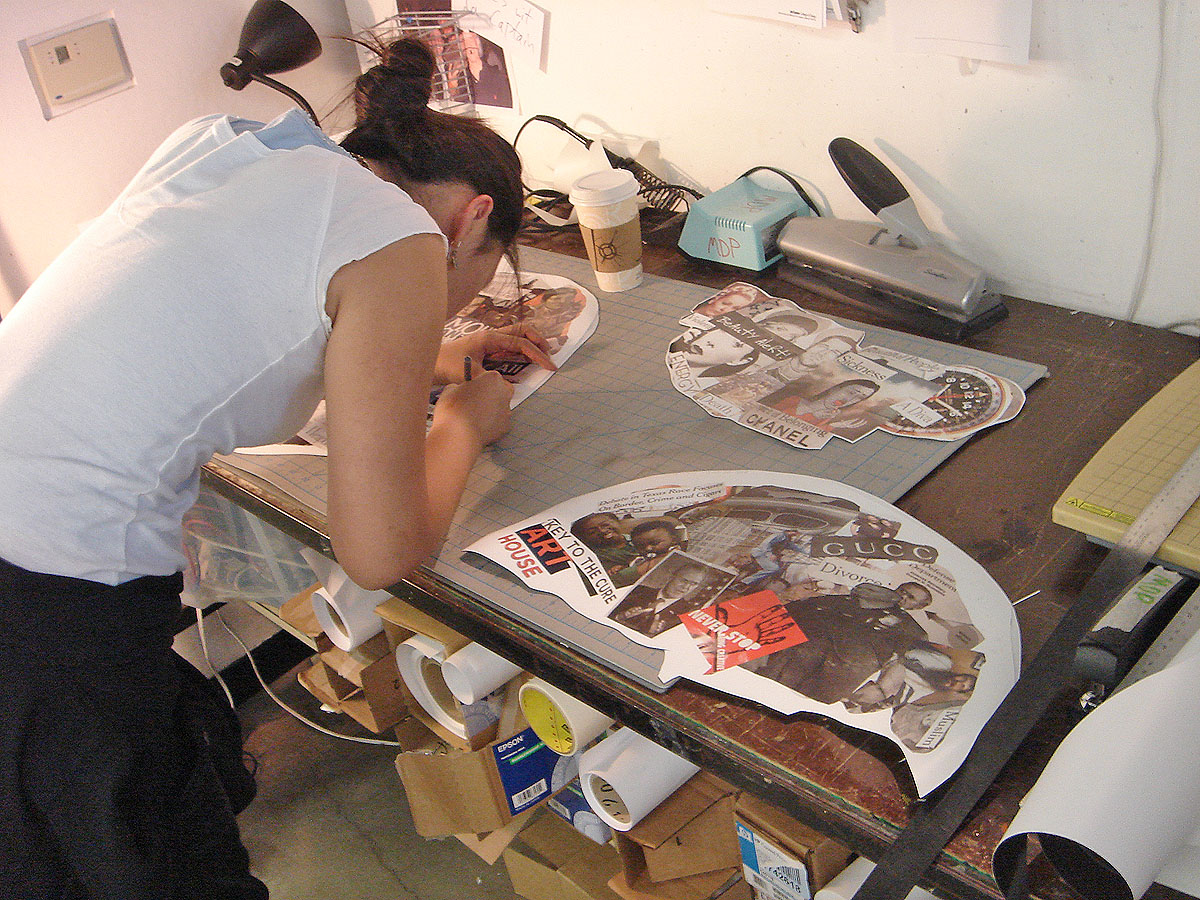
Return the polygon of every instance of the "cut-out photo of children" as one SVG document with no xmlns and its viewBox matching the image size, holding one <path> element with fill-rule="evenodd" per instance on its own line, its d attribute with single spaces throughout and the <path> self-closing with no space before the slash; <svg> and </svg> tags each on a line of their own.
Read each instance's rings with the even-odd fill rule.
<svg viewBox="0 0 1200 900">
<path fill-rule="evenodd" d="M 616 588 L 628 587 L 652 570 L 673 550 L 686 550 L 688 541 L 686 525 L 676 519 L 666 515 L 640 519 L 628 517 L 623 518 L 609 512 L 595 512 L 578 519 L 569 526 L 572 534 L 597 555 Z"/>
</svg>

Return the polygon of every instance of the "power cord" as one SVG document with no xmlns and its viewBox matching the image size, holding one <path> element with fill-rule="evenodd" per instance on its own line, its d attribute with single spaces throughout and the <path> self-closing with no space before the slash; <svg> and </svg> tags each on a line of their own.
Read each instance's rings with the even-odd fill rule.
<svg viewBox="0 0 1200 900">
<path fill-rule="evenodd" d="M 236 706 L 231 692 L 211 658 L 209 652 L 204 624 L 204 617 L 201 608 L 196 607 L 197 626 L 199 641 L 203 658 L 223 692 L 231 708 Z"/>
<path fill-rule="evenodd" d="M 221 625 L 241 648 L 264 692 L 281 708 L 303 724 L 319 732 L 332 737 L 357 743 L 398 748 L 402 746 L 399 742 L 353 736 L 331 730 L 311 720 L 288 705 L 277 695 L 267 683 L 257 665 L 250 650 L 238 635 L 224 619 L 219 610 L 212 613 Z M 199 630 L 202 650 L 206 661 L 225 692 L 231 706 L 234 706 L 231 693 L 209 660 L 205 637 L 205 632 L 203 618 L 197 609 Z"/>
<path fill-rule="evenodd" d="M 681 203 L 685 208 L 682 215 L 690 211 L 691 200 L 703 198 L 703 194 L 689 186 L 667 182 L 631 158 L 618 155 L 601 144 L 611 165 L 631 171 L 640 185 L 638 193 L 653 208 L 667 212 L 675 212 Z M 515 148 L 522 134 L 529 125 L 536 122 L 552 125 L 575 139 L 588 149 L 596 142 L 553 115 L 538 114 L 527 119 L 518 129 L 512 143 Z M 527 205 L 546 212 L 556 205 L 568 200 L 567 195 L 559 191 L 544 189 L 533 189 L 525 186 Z M 787 181 L 815 216 L 822 216 L 821 211 L 801 184 L 788 173 L 772 166 L 760 165 L 747 170 L 739 179 L 760 171 L 771 171 Z M 540 220 L 526 224 L 526 231 L 534 233 L 553 233 L 563 226 Z M 677 216 L 660 227 L 666 227 L 674 223 Z"/>
<path fill-rule="evenodd" d="M 794 177 L 782 170 L 768 165 L 760 165 L 751 168 L 742 174 L 738 180 L 759 171 L 769 171 L 778 175 L 788 182 L 799 195 L 815 216 L 821 216 L 822 213 L 805 190 Z"/>
<path fill-rule="evenodd" d="M 652 207 L 666 211 L 674 211 L 680 204 L 689 205 L 688 194 L 693 198 L 700 198 L 701 194 L 688 186 L 670 183 L 659 177 L 643 165 L 628 157 L 623 157 L 600 144 L 609 162 L 614 167 L 625 169 L 633 173 L 640 186 L 638 194 Z M 548 123 L 569 135 L 589 149 L 595 141 L 570 126 L 562 120 L 552 116 L 540 114 L 529 118 L 519 128 L 513 140 L 514 148 L 526 127 L 534 122 Z M 534 191 L 526 187 L 527 195 L 544 198 L 551 194 L 555 203 L 566 198 L 561 192 L 547 191 Z"/>
</svg>

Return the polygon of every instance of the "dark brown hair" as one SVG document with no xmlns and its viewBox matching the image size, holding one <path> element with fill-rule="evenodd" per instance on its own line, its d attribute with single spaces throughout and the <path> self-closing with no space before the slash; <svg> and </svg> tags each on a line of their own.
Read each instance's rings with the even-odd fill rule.
<svg viewBox="0 0 1200 900">
<path fill-rule="evenodd" d="M 523 196 L 520 159 L 512 146 L 481 120 L 441 112 L 428 107 L 437 66 L 433 51 L 417 38 L 406 38 L 384 44 L 354 40 L 376 53 L 381 61 L 356 79 L 353 95 L 357 123 L 340 144 L 348 152 L 380 164 L 394 176 L 423 184 L 460 183 L 492 198 L 494 206 L 488 222 L 489 234 L 511 253 L 522 222 Z"/>
</svg>

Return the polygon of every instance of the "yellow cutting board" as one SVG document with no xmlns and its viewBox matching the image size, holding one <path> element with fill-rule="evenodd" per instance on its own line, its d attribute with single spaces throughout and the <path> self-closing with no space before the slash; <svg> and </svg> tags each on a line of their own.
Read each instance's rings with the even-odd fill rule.
<svg viewBox="0 0 1200 900">
<path fill-rule="evenodd" d="M 1116 544 L 1128 526 L 1200 444 L 1200 361 L 1182 372 L 1129 419 L 1080 472 L 1052 508 L 1053 522 L 1078 530 L 1103 543 Z M 1168 537 L 1154 559 L 1195 573 L 1200 572 L 1200 501 L 1196 502 Z"/>
</svg>

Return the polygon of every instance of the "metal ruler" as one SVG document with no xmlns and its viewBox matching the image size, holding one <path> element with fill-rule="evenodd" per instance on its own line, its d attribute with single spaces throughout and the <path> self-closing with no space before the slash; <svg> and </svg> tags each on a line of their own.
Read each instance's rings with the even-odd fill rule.
<svg viewBox="0 0 1200 900">
<path fill-rule="evenodd" d="M 1093 574 L 1028 667 L 982 729 L 972 749 L 939 798 L 920 806 L 855 894 L 852 900 L 903 900 L 957 830 L 1068 679 L 1079 642 L 1133 582 L 1200 495 L 1200 445 L 1149 502 Z M 996 858 L 996 875 L 1011 897 L 1025 896 L 1026 879 L 1024 843 L 1013 841 L 1012 858 Z"/>
<path fill-rule="evenodd" d="M 1114 693 L 1147 676 L 1162 670 L 1171 662 L 1182 648 L 1186 644 L 1200 631 L 1200 588 L 1197 588 L 1183 604 L 1146 651 L 1116 687 Z"/>
</svg>

